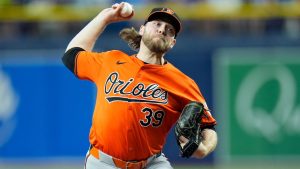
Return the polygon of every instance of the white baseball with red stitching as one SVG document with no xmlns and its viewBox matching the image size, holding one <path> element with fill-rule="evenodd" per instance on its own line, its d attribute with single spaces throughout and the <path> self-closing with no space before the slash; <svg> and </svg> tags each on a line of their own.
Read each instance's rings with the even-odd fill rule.
<svg viewBox="0 0 300 169">
<path fill-rule="evenodd" d="M 127 17 L 131 15 L 133 11 L 133 9 L 132 5 L 126 2 L 124 2 L 124 5 L 120 13 L 121 16 L 123 17 Z"/>
</svg>

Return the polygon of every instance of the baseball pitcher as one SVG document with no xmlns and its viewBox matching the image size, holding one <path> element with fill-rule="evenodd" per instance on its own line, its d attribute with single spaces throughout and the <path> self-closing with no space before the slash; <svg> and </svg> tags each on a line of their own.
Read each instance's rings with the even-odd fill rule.
<svg viewBox="0 0 300 169">
<path fill-rule="evenodd" d="M 197 85 L 194 81 L 171 64 L 164 56 L 176 43 L 176 38 L 182 28 L 182 24 L 176 13 L 171 8 L 154 8 L 137 31 L 131 27 L 121 30 L 120 37 L 127 42 L 130 47 L 138 52 L 131 56 L 119 50 L 114 50 L 102 52 L 96 52 L 92 51 L 94 44 L 108 24 L 128 20 L 134 16 L 134 12 L 126 18 L 120 14 L 125 3 L 119 3 L 103 10 L 80 31 L 70 42 L 62 59 L 65 65 L 77 78 L 92 81 L 97 87 L 97 97 L 89 137 L 90 147 L 86 156 L 85 169 L 113 169 L 117 168 L 140 169 L 173 169 L 162 150 L 169 132 L 174 125 L 176 130 L 172 132 L 177 140 L 181 156 L 187 158 L 191 157 L 203 158 L 215 149 L 217 142 L 217 135 L 214 128 L 216 121 L 211 114 Z"/>
</svg>

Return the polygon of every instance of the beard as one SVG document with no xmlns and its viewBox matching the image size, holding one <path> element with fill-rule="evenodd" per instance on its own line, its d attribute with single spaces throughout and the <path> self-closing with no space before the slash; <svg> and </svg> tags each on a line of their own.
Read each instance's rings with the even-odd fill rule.
<svg viewBox="0 0 300 169">
<path fill-rule="evenodd" d="M 148 34 L 144 34 L 144 36 L 142 38 L 143 43 L 146 45 L 149 50 L 153 52 L 162 54 L 167 52 L 171 47 L 170 48 L 170 43 L 168 42 L 164 39 L 158 36 L 156 37 L 152 37 Z"/>
</svg>

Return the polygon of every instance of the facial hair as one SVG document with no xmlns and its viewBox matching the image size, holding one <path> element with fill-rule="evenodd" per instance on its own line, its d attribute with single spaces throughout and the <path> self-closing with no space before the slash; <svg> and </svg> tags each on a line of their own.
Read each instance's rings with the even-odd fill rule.
<svg viewBox="0 0 300 169">
<path fill-rule="evenodd" d="M 155 37 L 151 37 L 148 33 L 145 33 L 142 38 L 143 43 L 147 46 L 148 49 L 153 52 L 162 54 L 167 52 L 170 48 L 170 46 L 169 42 L 168 42 L 163 38 L 158 37 L 160 36 Z"/>
</svg>

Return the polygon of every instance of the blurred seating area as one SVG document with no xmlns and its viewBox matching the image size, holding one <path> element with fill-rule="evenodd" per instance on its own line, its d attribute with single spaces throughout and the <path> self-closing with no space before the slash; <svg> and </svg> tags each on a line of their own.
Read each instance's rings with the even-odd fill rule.
<svg viewBox="0 0 300 169">
<path fill-rule="evenodd" d="M 143 21 L 153 6 L 169 6 L 177 12 L 184 22 L 184 31 L 195 32 L 203 36 L 213 37 L 220 36 L 230 36 L 237 37 L 247 35 L 256 37 L 273 36 L 285 36 L 292 39 L 297 39 L 300 35 L 300 0 L 206 0 L 126 0 L 135 6 L 136 14 L 129 25 L 138 27 Z M 59 36 L 72 36 L 77 32 L 94 16 L 100 11 L 114 3 L 120 3 L 120 0 L 0 0 L 0 39 L 5 40 L 21 38 L 43 38 Z M 116 32 L 127 24 L 115 24 Z"/>
<path fill-rule="evenodd" d="M 119 3 L 123 1 L 121 0 L 1 0 L 0 3 L 3 4 L 14 4 L 12 5 L 21 4 L 25 4 L 41 2 L 45 3 L 45 2 L 49 3 L 58 4 L 71 4 L 76 3 L 91 3 L 95 4 L 104 3 L 108 4 L 115 3 Z M 138 4 L 157 3 L 162 3 L 171 2 L 187 4 L 188 3 L 215 3 L 222 2 L 222 0 L 129 0 L 125 1 L 128 2 L 132 4 Z M 243 3 L 290 3 L 298 0 L 228 0 L 224 2 Z"/>
</svg>

